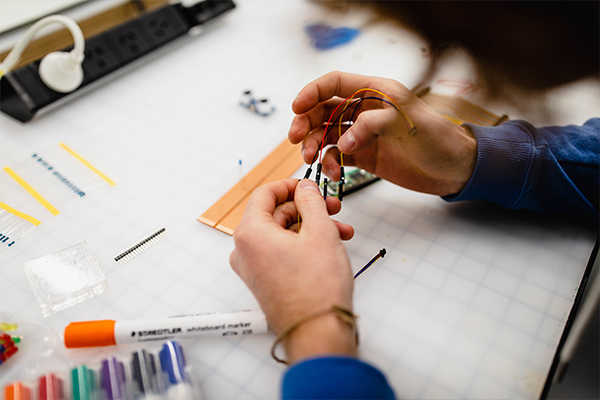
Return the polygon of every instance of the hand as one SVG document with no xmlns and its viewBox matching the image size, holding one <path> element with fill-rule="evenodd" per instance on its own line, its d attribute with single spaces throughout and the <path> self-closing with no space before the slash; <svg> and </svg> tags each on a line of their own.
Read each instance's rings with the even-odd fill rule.
<svg viewBox="0 0 600 400">
<path fill-rule="evenodd" d="M 408 132 L 408 127 L 401 113 L 394 108 L 380 101 L 366 100 L 359 106 L 354 123 L 339 137 L 337 125 L 329 134 L 324 145 L 337 144 L 337 148 L 330 149 L 323 158 L 323 172 L 332 179 L 339 180 L 340 172 L 340 151 L 344 153 L 344 164 L 360 167 L 382 178 L 409 189 L 442 196 L 460 192 L 469 180 L 474 170 L 477 155 L 475 139 L 467 129 L 451 122 L 434 111 L 401 84 L 393 80 L 338 72 L 332 72 L 321 77 L 304 87 L 292 104 L 292 109 L 296 115 L 293 119 L 288 136 L 293 145 L 302 142 L 302 151 L 305 162 L 310 163 L 318 149 L 324 132 L 324 125 L 337 105 L 358 90 L 364 88 L 375 89 L 391 97 L 398 103 L 417 129 L 417 133 L 412 137 Z M 358 96 L 380 96 L 372 92 L 364 92 Z M 344 114 L 344 120 L 349 120 L 352 113 L 349 109 Z M 340 106 L 335 118 L 344 106 Z"/>
<path fill-rule="evenodd" d="M 338 213 L 342 206 L 337 198 L 327 197 L 326 203 L 314 181 L 289 179 L 268 184 L 255 190 L 249 201 L 242 219 L 234 234 L 235 248 L 230 257 L 230 264 L 254 294 L 266 316 L 271 329 L 277 334 L 290 324 L 304 316 L 330 307 L 334 304 L 352 309 L 353 278 L 349 260 L 342 240 L 349 240 L 355 234 L 351 226 L 332 220 L 329 215 Z M 356 350 L 352 328 L 332 314 L 327 314 L 304 323 L 292 332 L 283 343 L 290 362 L 312 355 L 332 353 L 354 355 Z M 301 216 L 301 227 L 298 233 L 297 215 Z"/>
</svg>

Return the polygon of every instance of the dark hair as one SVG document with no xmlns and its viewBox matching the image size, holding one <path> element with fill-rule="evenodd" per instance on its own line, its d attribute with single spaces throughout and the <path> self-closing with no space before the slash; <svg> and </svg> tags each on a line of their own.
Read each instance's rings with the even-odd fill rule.
<svg viewBox="0 0 600 400">
<path fill-rule="evenodd" d="M 430 43 L 434 56 L 449 46 L 458 45 L 470 53 L 478 64 L 480 75 L 491 94 L 497 94 L 508 86 L 526 91 L 537 91 L 550 88 L 590 76 L 598 77 L 600 70 L 600 56 L 599 1 L 464 1 L 367 1 L 354 3 L 370 4 L 383 16 L 389 16 L 420 34 Z"/>
</svg>

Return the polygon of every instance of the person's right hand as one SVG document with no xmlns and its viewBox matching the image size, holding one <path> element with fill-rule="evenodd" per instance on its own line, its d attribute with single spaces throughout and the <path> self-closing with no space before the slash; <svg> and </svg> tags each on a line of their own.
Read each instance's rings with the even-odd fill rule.
<svg viewBox="0 0 600 400">
<path fill-rule="evenodd" d="M 344 152 L 344 164 L 362 168 L 382 178 L 409 189 L 442 196 L 460 192 L 469 180 L 474 170 L 477 154 L 475 139 L 467 129 L 453 123 L 434 111 L 403 85 L 393 80 L 338 72 L 332 72 L 321 77 L 304 87 L 292 104 L 292 109 L 296 115 L 293 119 L 288 136 L 293 145 L 302 142 L 302 151 L 305 162 L 310 163 L 318 149 L 324 130 L 324 126 L 336 106 L 359 89 L 370 88 L 382 92 L 395 100 L 417 129 L 416 135 L 410 135 L 404 118 L 396 109 L 380 101 L 366 100 L 360 105 L 353 125 L 339 138 L 337 125 L 332 129 L 324 145 L 337 144 L 337 148 L 330 149 L 323 158 L 323 172 L 333 180 L 340 180 L 340 151 Z M 362 92 L 356 97 L 381 96 L 372 92 Z M 352 113 L 350 109 L 344 113 L 344 120 L 348 120 Z"/>
<path fill-rule="evenodd" d="M 333 220 L 328 216 L 340 212 L 341 204 L 337 198 L 329 196 L 324 200 L 316 184 L 309 180 L 288 179 L 267 184 L 256 189 L 249 200 L 243 217 L 234 234 L 235 248 L 230 257 L 230 265 L 254 294 L 266 316 L 270 327 L 277 334 L 299 319 L 315 312 L 330 308 L 334 305 L 352 309 L 353 278 L 349 259 L 342 241 L 350 239 L 355 232 L 351 226 Z M 283 343 L 290 363 L 306 357 L 328 354 L 343 354 L 352 356 L 356 354 L 356 345 L 351 327 L 332 313 L 329 313 L 305 322 L 287 336 Z M 301 229 L 298 233 L 298 216 L 302 219 Z"/>
</svg>

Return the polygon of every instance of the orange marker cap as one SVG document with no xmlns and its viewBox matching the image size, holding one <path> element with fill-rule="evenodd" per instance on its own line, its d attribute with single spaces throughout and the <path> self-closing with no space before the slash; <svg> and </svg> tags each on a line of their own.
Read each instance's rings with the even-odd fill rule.
<svg viewBox="0 0 600 400">
<path fill-rule="evenodd" d="M 70 323 L 65 329 L 64 338 L 66 348 L 93 347 L 116 345 L 114 334 L 115 320 L 100 320 L 98 321 L 87 321 Z"/>
</svg>

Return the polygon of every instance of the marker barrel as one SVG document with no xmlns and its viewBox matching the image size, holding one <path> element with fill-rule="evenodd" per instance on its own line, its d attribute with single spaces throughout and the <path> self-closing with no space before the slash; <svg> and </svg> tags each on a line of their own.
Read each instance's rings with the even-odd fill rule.
<svg viewBox="0 0 600 400">
<path fill-rule="evenodd" d="M 105 320 L 101 321 L 75 322 L 68 325 L 65 330 L 65 344 L 67 348 L 105 346 L 129 343 L 141 343 L 207 336 L 240 336 L 267 333 L 267 321 L 261 310 L 249 310 L 240 312 L 218 313 L 164 318 L 118 321 Z"/>
</svg>

